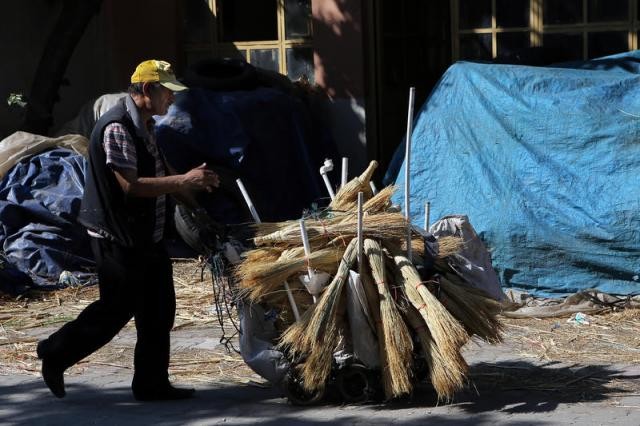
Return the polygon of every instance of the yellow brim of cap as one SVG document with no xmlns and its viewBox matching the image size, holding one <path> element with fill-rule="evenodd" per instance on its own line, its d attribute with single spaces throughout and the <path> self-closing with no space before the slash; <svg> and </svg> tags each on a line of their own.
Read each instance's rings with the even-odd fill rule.
<svg viewBox="0 0 640 426">
<path fill-rule="evenodd" d="M 159 82 L 161 85 L 175 92 L 176 92 L 188 89 L 187 87 L 176 80 L 172 81 L 169 81 Z"/>
</svg>

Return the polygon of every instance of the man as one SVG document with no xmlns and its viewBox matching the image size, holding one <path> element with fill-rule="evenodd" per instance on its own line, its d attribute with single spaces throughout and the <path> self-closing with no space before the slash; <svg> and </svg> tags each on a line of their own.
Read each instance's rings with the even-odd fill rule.
<svg viewBox="0 0 640 426">
<path fill-rule="evenodd" d="M 89 164 L 79 220 L 88 229 L 98 271 L 100 298 L 83 310 L 78 317 L 38 344 L 37 353 L 42 362 L 42 377 L 54 395 L 60 398 L 65 396 L 63 372 L 110 341 L 130 319 L 134 317 L 137 333 L 132 388 L 135 399 L 142 401 L 180 399 L 191 397 L 195 390 L 172 387 L 168 378 L 170 339 L 169 335 L 175 316 L 175 298 L 171 263 L 162 243 L 167 194 L 176 194 L 191 190 L 211 190 L 219 185 L 218 176 L 203 165 L 181 175 L 166 175 L 164 160 L 156 145 L 153 134 L 153 115 L 164 115 L 174 100 L 174 91 L 187 89 L 176 78 L 167 61 L 148 60 L 139 64 L 132 76 L 128 95 L 99 119 L 92 133 L 89 149 Z"/>
</svg>

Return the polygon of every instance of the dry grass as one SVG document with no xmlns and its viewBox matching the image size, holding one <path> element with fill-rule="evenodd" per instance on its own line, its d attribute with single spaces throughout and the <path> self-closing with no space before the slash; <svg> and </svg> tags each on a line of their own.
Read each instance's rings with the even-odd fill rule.
<svg viewBox="0 0 640 426">
<path fill-rule="evenodd" d="M 25 297 L 15 299 L 0 293 L 0 375 L 19 374 L 39 375 L 40 363 L 34 351 L 38 340 L 78 315 L 84 308 L 98 297 L 98 286 L 92 286 L 45 292 L 34 291 Z M 174 329 L 197 329 L 196 332 L 217 340 L 223 332 L 214 313 L 211 274 L 207 268 L 203 271 L 201 263 L 194 260 L 174 260 L 174 281 L 176 290 L 177 310 Z M 251 371 L 244 363 L 239 354 L 228 352 L 220 346 L 210 350 L 182 348 L 172 352 L 170 371 L 172 377 L 191 382 L 207 382 L 264 383 L 264 380 Z M 94 365 L 108 366 L 116 368 L 131 369 L 133 364 L 133 345 L 121 342 L 116 339 L 69 370 L 68 374 L 78 374 Z M 231 335 L 235 330 L 229 319 L 225 321 L 224 328 L 226 335 Z M 124 329 L 133 332 L 133 320 Z"/>
<path fill-rule="evenodd" d="M 528 319 L 521 319 L 501 318 L 505 329 L 506 341 L 515 346 L 521 356 L 545 360 L 589 364 L 605 364 L 616 363 L 635 364 L 640 363 L 640 309 L 629 309 L 616 312 L 589 315 L 590 325 L 575 325 L 567 322 L 568 316 L 562 318 Z"/>
</svg>

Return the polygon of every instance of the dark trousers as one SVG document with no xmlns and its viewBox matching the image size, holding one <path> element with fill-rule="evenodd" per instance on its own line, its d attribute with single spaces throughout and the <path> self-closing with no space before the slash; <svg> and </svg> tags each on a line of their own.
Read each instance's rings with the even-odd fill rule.
<svg viewBox="0 0 640 426">
<path fill-rule="evenodd" d="M 163 246 L 159 244 L 137 248 L 126 248 L 105 239 L 90 238 L 97 266 L 100 298 L 85 308 L 76 319 L 66 324 L 42 343 L 42 355 L 63 368 L 68 368 L 109 342 L 126 324 L 133 316 L 137 332 L 137 341 L 135 347 L 133 389 L 143 391 L 168 384 L 168 372 L 170 345 L 170 333 L 175 315 L 175 293 L 173 283 L 171 262 Z"/>
</svg>

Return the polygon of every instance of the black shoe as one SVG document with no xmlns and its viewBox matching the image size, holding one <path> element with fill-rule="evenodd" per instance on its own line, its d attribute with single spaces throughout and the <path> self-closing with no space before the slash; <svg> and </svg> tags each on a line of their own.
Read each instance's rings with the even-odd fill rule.
<svg viewBox="0 0 640 426">
<path fill-rule="evenodd" d="M 51 362 L 44 354 L 42 346 L 42 342 L 39 342 L 37 349 L 38 358 L 42 359 L 42 363 L 41 372 L 43 380 L 53 394 L 58 398 L 63 398 L 66 394 L 63 375 L 64 369 Z"/>
<path fill-rule="evenodd" d="M 157 401 L 178 400 L 192 398 L 196 390 L 192 388 L 177 388 L 170 385 L 157 389 L 151 389 L 143 391 L 137 390 L 133 390 L 134 398 L 139 401 Z"/>
</svg>

